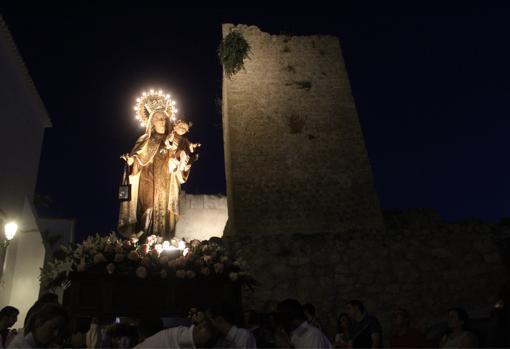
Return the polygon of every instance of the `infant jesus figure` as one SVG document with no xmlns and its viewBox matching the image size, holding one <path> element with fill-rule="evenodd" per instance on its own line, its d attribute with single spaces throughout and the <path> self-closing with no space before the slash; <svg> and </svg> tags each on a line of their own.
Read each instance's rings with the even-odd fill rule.
<svg viewBox="0 0 510 349">
<path fill-rule="evenodd" d="M 174 125 L 172 131 L 165 141 L 165 146 L 171 153 L 169 164 L 169 168 L 170 172 L 178 172 L 180 175 L 181 183 L 186 182 L 187 178 L 188 178 L 192 163 L 198 159 L 198 155 L 195 150 L 202 144 L 190 142 L 185 135 L 189 132 L 189 128 L 193 125 L 191 123 L 187 123 L 179 119 Z"/>
</svg>

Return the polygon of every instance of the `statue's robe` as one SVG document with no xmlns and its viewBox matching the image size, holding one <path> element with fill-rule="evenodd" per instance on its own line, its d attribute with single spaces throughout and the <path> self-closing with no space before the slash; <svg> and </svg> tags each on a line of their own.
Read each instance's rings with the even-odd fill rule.
<svg viewBox="0 0 510 349">
<path fill-rule="evenodd" d="M 135 160 L 133 165 L 129 167 L 129 177 L 131 185 L 131 200 L 122 202 L 120 208 L 118 230 L 121 234 L 127 237 L 157 234 L 167 241 L 175 236 L 175 226 L 179 215 L 178 204 L 180 185 L 186 181 L 188 173 L 177 170 L 171 171 L 171 161 L 176 153 L 165 146 L 166 135 L 153 132 L 149 134 L 145 134 L 139 138 L 130 154 Z"/>
</svg>

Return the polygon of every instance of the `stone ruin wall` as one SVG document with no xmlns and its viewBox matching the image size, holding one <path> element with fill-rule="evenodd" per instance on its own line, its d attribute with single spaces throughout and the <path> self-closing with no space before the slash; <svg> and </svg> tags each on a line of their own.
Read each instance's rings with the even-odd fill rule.
<svg viewBox="0 0 510 349">
<path fill-rule="evenodd" d="M 306 36 L 295 37 L 267 34 L 252 26 L 224 24 L 222 29 L 225 37 L 233 28 L 243 35 L 251 47 L 250 58 L 245 60 L 245 68 L 230 79 L 223 78 L 223 120 L 229 217 L 228 229 L 238 234 L 301 233 L 305 234 L 355 228 L 383 228 L 377 195 L 374 190 L 371 171 L 338 40 L 330 36 Z"/>
<path fill-rule="evenodd" d="M 222 195 L 197 195 L 189 194 L 181 190 L 179 201 L 179 208 L 180 216 L 176 226 L 176 238 L 184 238 L 189 241 L 191 239 L 206 240 L 212 237 L 222 237 L 226 222 L 228 217 L 226 196 Z"/>
<path fill-rule="evenodd" d="M 286 235 L 242 236 L 226 238 L 228 245 L 247 261 L 255 278 L 262 284 L 254 292 L 244 291 L 245 308 L 262 309 L 264 302 L 269 299 L 281 300 L 290 297 L 298 299 L 302 303 L 310 302 L 314 305 L 328 335 L 333 336 L 336 324 L 336 316 L 345 311 L 344 303 L 354 298 L 363 300 L 369 312 L 377 315 L 383 327 L 385 339 L 389 341 L 392 312 L 398 307 L 404 307 L 412 313 L 414 324 L 423 331 L 433 325 L 446 320 L 446 310 L 454 305 L 463 307 L 475 318 L 487 318 L 502 286 L 510 272 L 503 267 L 500 245 L 505 238 L 508 244 L 510 236 L 510 226 L 503 227 L 480 224 L 441 224 L 422 226 L 403 224 L 399 227 L 389 228 L 385 234 L 372 230 L 358 230 L 342 231 L 342 234 L 328 233 L 311 235 L 301 234 Z"/>
</svg>

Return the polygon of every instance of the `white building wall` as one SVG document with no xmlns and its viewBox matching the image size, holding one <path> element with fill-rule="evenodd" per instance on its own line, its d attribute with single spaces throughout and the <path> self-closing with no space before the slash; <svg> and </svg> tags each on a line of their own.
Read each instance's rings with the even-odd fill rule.
<svg viewBox="0 0 510 349">
<path fill-rule="evenodd" d="M 8 304 L 11 304 L 20 310 L 17 326 L 20 327 L 24 322 L 26 314 L 39 295 L 39 284 L 38 279 L 40 271 L 44 264 L 45 255 L 45 251 L 41 235 L 35 220 L 35 215 L 30 204 L 27 200 L 23 211 L 22 220 L 26 228 L 17 235 L 10 245 L 7 251 L 6 265 L 10 266 L 11 272 L 3 275 L 9 278 L 8 283 L 6 286 L 10 288 Z"/>
<path fill-rule="evenodd" d="M 6 215 L 8 220 L 15 220 L 20 228 L 7 249 L 0 287 L 0 307 L 7 305 L 15 306 L 21 311 L 17 325 L 21 325 L 28 309 L 38 298 L 40 289 L 38 277 L 44 260 L 45 251 L 35 211 L 32 206 L 40 158 L 44 129 L 51 126 L 46 111 L 2 17 L 0 15 L 0 147 L 3 155 L 0 164 L 0 208 Z M 0 222 L 0 238 L 3 238 L 3 226 L 4 222 Z"/>
</svg>

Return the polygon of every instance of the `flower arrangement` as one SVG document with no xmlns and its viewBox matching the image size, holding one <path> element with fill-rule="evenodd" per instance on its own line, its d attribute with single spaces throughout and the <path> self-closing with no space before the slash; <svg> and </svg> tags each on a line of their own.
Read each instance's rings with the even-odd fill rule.
<svg viewBox="0 0 510 349">
<path fill-rule="evenodd" d="M 223 247 L 220 238 L 212 238 L 207 241 L 193 240 L 189 241 L 173 239 L 162 243 L 156 235 L 149 236 L 143 241 L 134 238 L 130 239 L 120 239 L 113 233 L 106 236 L 90 236 L 80 244 L 69 247 L 62 247 L 61 253 L 41 268 L 40 281 L 43 288 L 48 289 L 65 286 L 69 283 L 71 272 L 81 273 L 90 272 L 101 273 L 106 275 L 133 276 L 142 279 L 192 279 L 223 280 L 229 282 L 237 282 L 252 287 L 256 282 L 246 270 L 246 266 L 242 260 L 232 257 Z"/>
</svg>

